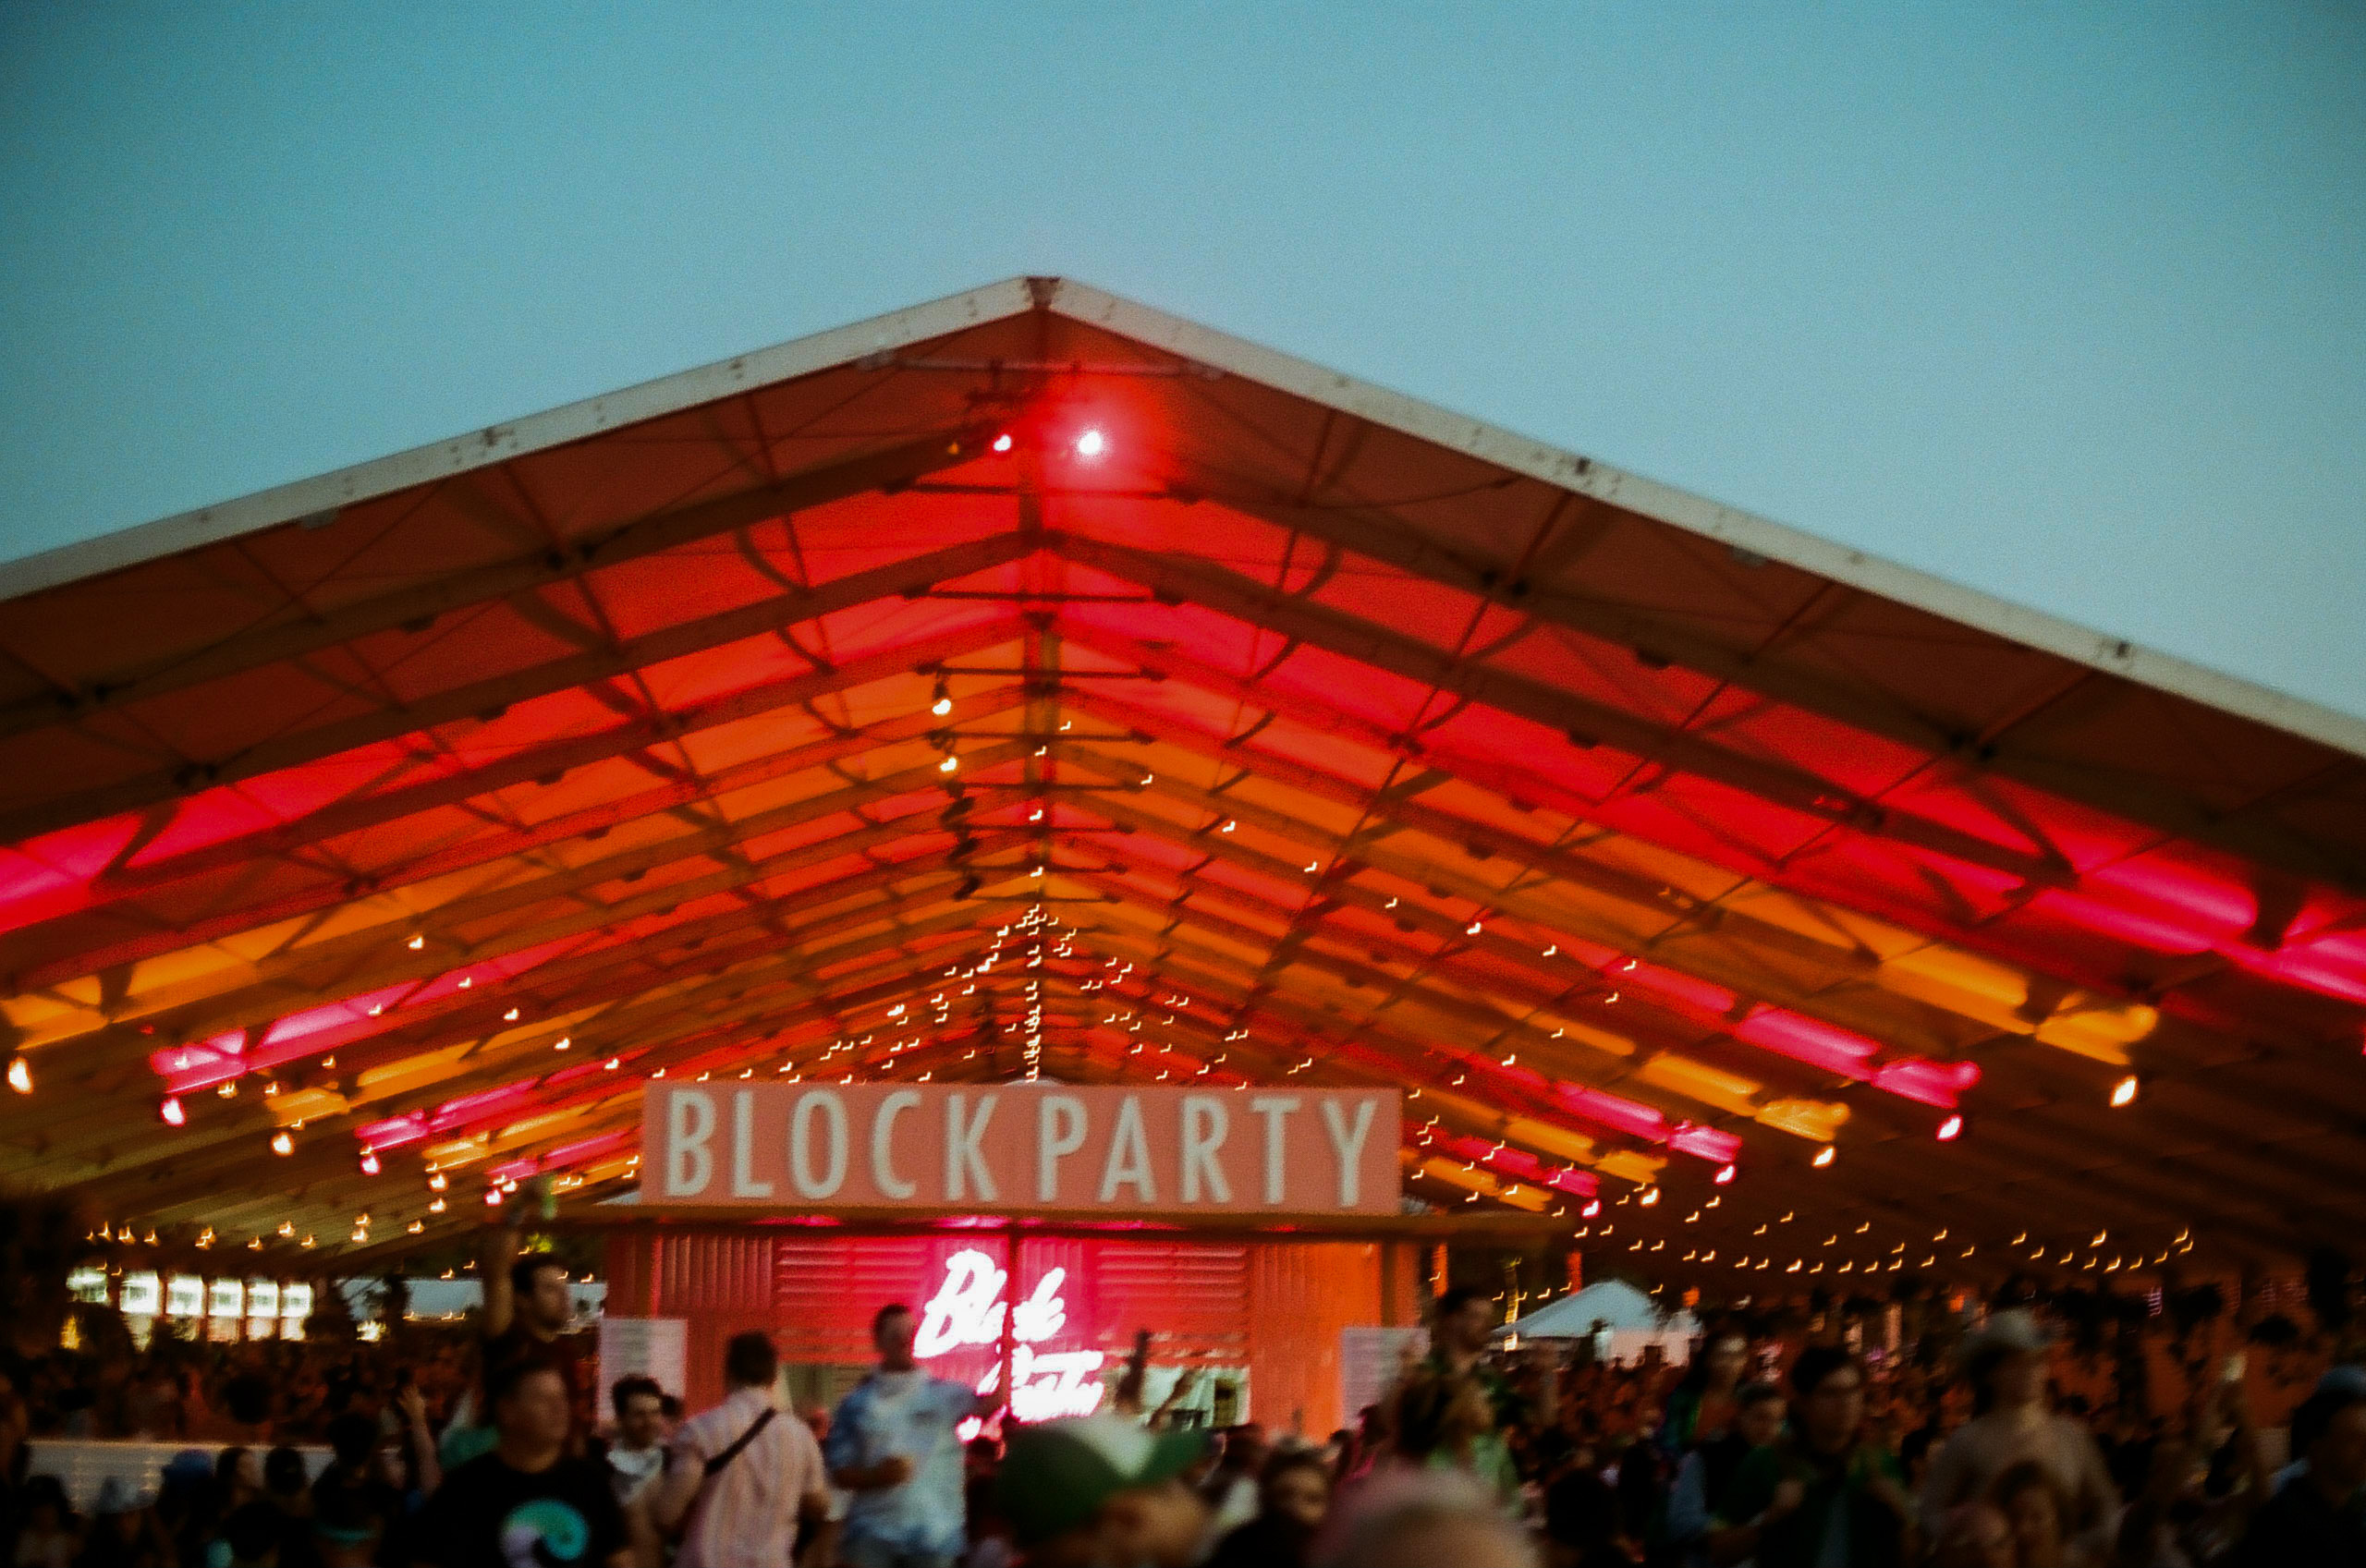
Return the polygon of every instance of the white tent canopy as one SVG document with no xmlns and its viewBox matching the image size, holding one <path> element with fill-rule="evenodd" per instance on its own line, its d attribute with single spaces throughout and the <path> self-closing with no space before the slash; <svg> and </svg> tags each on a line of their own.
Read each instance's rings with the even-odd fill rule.
<svg viewBox="0 0 2366 1568">
<path fill-rule="evenodd" d="M 1633 1286 L 1616 1281 L 1606 1281 L 1584 1287 L 1508 1325 L 1505 1332 L 1526 1338 L 1583 1339 L 1600 1327 L 1614 1331 L 1665 1331 L 1671 1336 L 1689 1337 L 1697 1331 L 1697 1322 L 1689 1314 L 1681 1312 L 1664 1321 L 1650 1296 Z"/>
</svg>

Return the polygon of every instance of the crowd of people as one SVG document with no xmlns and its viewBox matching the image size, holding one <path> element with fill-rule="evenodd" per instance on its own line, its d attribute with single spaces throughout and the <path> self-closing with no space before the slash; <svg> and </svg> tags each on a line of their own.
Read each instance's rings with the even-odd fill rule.
<svg viewBox="0 0 2366 1568">
<path fill-rule="evenodd" d="M 2258 1418 L 2264 1395 L 2240 1348 L 2186 1346 L 2190 1377 L 2165 1391 L 2067 1346 L 2043 1313 L 2007 1304 L 1957 1317 L 1954 1331 L 1879 1343 L 1833 1312 L 1712 1317 L 1688 1362 L 1610 1363 L 1564 1343 L 1504 1349 L 1499 1307 L 1476 1290 L 1437 1297 L 1428 1355 L 1403 1367 L 1385 1397 L 1326 1440 L 1246 1425 L 1208 1432 L 1177 1402 L 1145 1409 L 1146 1334 L 1099 1414 L 1028 1426 L 914 1361 L 914 1312 L 890 1303 L 872 1320 L 877 1364 L 834 1408 L 782 1409 L 777 1350 L 763 1332 L 740 1333 L 724 1349 L 722 1401 L 691 1416 L 646 1376 L 595 1392 L 561 1270 L 545 1255 L 492 1270 L 481 1319 L 466 1334 L 412 1331 L 378 1344 L 294 1343 L 207 1348 L 162 1339 L 141 1355 L 61 1352 L 0 1365 L 0 1568 L 1282 1568 L 1550 1564 L 1552 1568 L 2213 1568 L 2366 1564 L 2366 1372 L 2324 1347 L 2276 1355 L 2274 1373 L 2298 1383 L 2272 1442 Z M 111 1478 L 79 1514 L 55 1477 L 26 1473 L 28 1439 L 55 1434 L 189 1443 L 149 1487 Z"/>
</svg>

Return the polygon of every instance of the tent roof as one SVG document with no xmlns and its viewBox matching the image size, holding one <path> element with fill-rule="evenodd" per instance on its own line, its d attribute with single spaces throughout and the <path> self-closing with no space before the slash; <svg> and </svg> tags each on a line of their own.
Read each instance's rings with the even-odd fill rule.
<svg viewBox="0 0 2366 1568">
<path fill-rule="evenodd" d="M 1896 567 L 1070 283 L 1023 278 L 0 568 L 0 952 L 6 1027 L 37 1087 L 0 1107 L 0 1180 L 77 1190 L 110 1219 L 245 1239 L 442 1227 L 495 1179 L 543 1171 L 592 1188 L 629 1182 L 639 1087 L 653 1071 L 1405 1083 L 1410 1188 L 1436 1200 L 1566 1210 L 1589 1241 L 1712 1280 L 1733 1267 L 1984 1272 L 2043 1247 L 2046 1270 L 2287 1260 L 2365 1221 L 2366 724 Z"/>
<path fill-rule="evenodd" d="M 1619 1281 L 1602 1281 L 1563 1296 L 1509 1324 L 1502 1332 L 1528 1338 L 1580 1338 L 1592 1333 L 1597 1321 L 1611 1330 L 1653 1330 L 1665 1327 L 1674 1332 L 1689 1332 L 1695 1324 L 1689 1314 L 1677 1313 L 1664 1326 L 1648 1294 Z"/>
</svg>

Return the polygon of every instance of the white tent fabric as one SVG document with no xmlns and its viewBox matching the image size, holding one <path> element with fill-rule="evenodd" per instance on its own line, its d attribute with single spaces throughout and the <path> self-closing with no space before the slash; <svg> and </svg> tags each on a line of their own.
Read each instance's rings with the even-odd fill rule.
<svg viewBox="0 0 2366 1568">
<path fill-rule="evenodd" d="M 1581 1338 L 1594 1332 L 1597 1323 L 1612 1331 L 1665 1331 L 1672 1336 L 1689 1337 L 1698 1327 L 1689 1314 L 1680 1313 L 1663 1323 L 1654 1304 L 1645 1293 L 1622 1282 L 1607 1281 L 1587 1286 L 1509 1324 L 1505 1332 L 1526 1338 Z"/>
</svg>

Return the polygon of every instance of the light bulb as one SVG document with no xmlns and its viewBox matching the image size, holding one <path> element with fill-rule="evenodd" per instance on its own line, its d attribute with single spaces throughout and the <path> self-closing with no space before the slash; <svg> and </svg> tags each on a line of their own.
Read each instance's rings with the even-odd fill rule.
<svg viewBox="0 0 2366 1568">
<path fill-rule="evenodd" d="M 270 1147 L 274 1153 L 283 1156 L 292 1155 L 294 1146 L 292 1137 L 285 1129 L 274 1134 L 270 1141 Z"/>
<path fill-rule="evenodd" d="M 1936 1131 L 1936 1136 L 1939 1141 L 1952 1141 L 1960 1136 L 1964 1125 L 1963 1118 L 1958 1114 L 1951 1114 L 1941 1123 Z"/>
<path fill-rule="evenodd" d="M 8 1087 L 19 1094 L 29 1094 L 32 1091 L 33 1084 L 29 1064 L 22 1056 L 16 1056 L 9 1062 L 6 1075 Z"/>
<path fill-rule="evenodd" d="M 166 1096 L 159 1105 L 159 1114 L 162 1121 L 169 1125 L 177 1127 L 186 1124 L 186 1111 L 177 1096 Z"/>
<path fill-rule="evenodd" d="M 958 761 L 957 757 L 949 755 L 943 759 L 939 765 L 940 771 L 948 773 L 955 772 L 957 768 Z"/>
<path fill-rule="evenodd" d="M 2140 1086 L 2138 1078 L 2131 1075 L 2122 1078 L 2113 1088 L 2110 1098 L 2110 1104 L 2116 1108 L 2122 1108 L 2133 1102 L 2138 1096 Z"/>
<path fill-rule="evenodd" d="M 1103 454 L 1106 446 L 1106 441 L 1102 432 L 1096 428 L 1088 428 L 1078 436 L 1075 443 L 1075 451 L 1079 456 L 1088 459 L 1095 458 Z"/>
<path fill-rule="evenodd" d="M 1836 1157 L 1836 1149 L 1834 1146 L 1826 1145 L 1821 1149 L 1813 1158 L 1811 1163 L 1818 1168 L 1829 1167 Z"/>
<path fill-rule="evenodd" d="M 997 454 L 1006 454 L 1012 450 L 1015 441 L 1011 434 L 1005 432 L 995 436 L 991 444 L 991 449 Z"/>
</svg>

